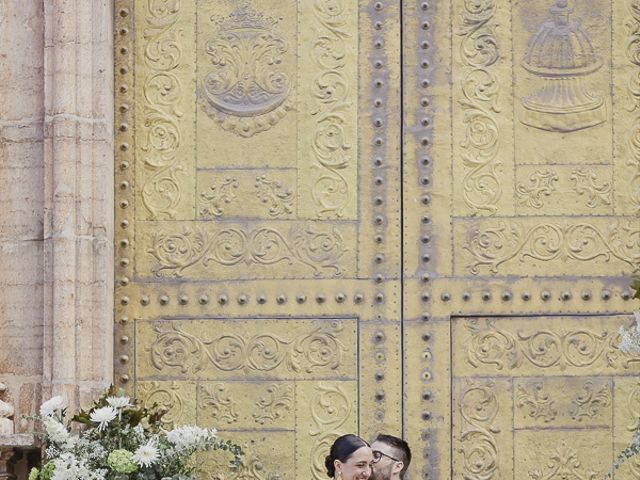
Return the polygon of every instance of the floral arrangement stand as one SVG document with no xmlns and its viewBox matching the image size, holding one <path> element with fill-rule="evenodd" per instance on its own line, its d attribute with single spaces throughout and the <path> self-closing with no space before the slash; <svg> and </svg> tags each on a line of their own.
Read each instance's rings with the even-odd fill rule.
<svg viewBox="0 0 640 480">
<path fill-rule="evenodd" d="M 30 417 L 42 425 L 44 431 L 41 435 L 46 446 L 42 468 L 33 468 L 29 475 L 29 480 L 195 480 L 198 472 L 195 454 L 206 451 L 221 450 L 230 454 L 229 468 L 233 469 L 241 465 L 243 452 L 240 447 L 229 441 L 219 438 L 216 430 L 192 426 L 169 427 L 162 419 L 166 411 L 155 406 L 147 407 L 111 387 L 89 410 L 79 412 L 66 423 L 66 400 L 61 397 L 54 397 L 41 405 L 40 416 Z"/>
<path fill-rule="evenodd" d="M 16 480 L 13 470 L 13 461 L 15 456 L 19 456 L 27 452 L 40 449 L 40 442 L 36 436 L 31 434 L 2 434 L 0 437 L 0 480 Z"/>
</svg>

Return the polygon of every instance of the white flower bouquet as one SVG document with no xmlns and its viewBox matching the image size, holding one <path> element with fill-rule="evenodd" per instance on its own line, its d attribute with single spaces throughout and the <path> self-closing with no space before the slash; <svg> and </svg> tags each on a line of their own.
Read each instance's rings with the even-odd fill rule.
<svg viewBox="0 0 640 480">
<path fill-rule="evenodd" d="M 184 426 L 165 431 L 161 419 L 166 412 L 154 407 L 147 409 L 112 387 L 87 411 L 81 411 L 65 425 L 66 401 L 61 397 L 54 397 L 41 405 L 40 415 L 32 418 L 41 422 L 44 430 L 42 434 L 46 447 L 42 469 L 31 469 L 29 480 L 194 480 L 198 470 L 193 458 L 195 453 L 213 450 L 227 451 L 231 455 L 230 468 L 236 468 L 242 461 L 242 449 L 231 442 L 218 438 L 216 430 L 190 426 Z M 82 426 L 75 432 L 70 429 L 72 421 Z"/>
</svg>

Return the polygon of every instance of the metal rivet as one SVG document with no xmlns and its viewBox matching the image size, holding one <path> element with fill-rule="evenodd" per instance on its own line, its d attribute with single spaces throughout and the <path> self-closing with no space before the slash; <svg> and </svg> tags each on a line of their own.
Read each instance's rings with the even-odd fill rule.
<svg viewBox="0 0 640 480">
<path fill-rule="evenodd" d="M 140 301 L 141 305 L 146 306 L 150 304 L 150 298 L 147 296 L 145 295 L 141 297 Z"/>
<path fill-rule="evenodd" d="M 199 302 L 201 305 L 205 305 L 209 303 L 209 297 L 206 295 L 201 295 L 199 298 Z"/>
<path fill-rule="evenodd" d="M 218 298 L 218 302 L 220 305 L 224 305 L 228 303 L 228 299 L 227 295 L 223 294 L 220 294 Z"/>
<path fill-rule="evenodd" d="M 361 303 L 364 299 L 364 298 L 363 294 L 359 293 L 356 293 L 354 297 L 354 302 L 357 303 Z"/>
<path fill-rule="evenodd" d="M 562 301 L 566 301 L 570 300 L 572 296 L 570 291 L 563 291 L 560 297 Z"/>
<path fill-rule="evenodd" d="M 380 177 L 376 177 L 374 181 L 376 185 L 382 185 L 383 183 L 383 179 Z"/>
<path fill-rule="evenodd" d="M 383 124 L 383 122 L 381 118 L 376 118 L 373 122 L 376 127 L 381 127 Z"/>
<path fill-rule="evenodd" d="M 379 273 L 377 275 L 376 273 L 375 279 L 376 283 L 382 283 L 384 279 L 383 275 Z"/>
<path fill-rule="evenodd" d="M 120 150 L 122 151 L 126 151 L 130 148 L 129 147 L 128 143 L 122 143 L 120 146 Z M 122 164 L 121 165 L 122 167 Z"/>
<path fill-rule="evenodd" d="M 426 224 L 430 222 L 430 220 L 429 216 L 425 215 L 423 215 L 421 219 L 422 223 L 425 224 Z"/>
<path fill-rule="evenodd" d="M 374 101 L 374 105 L 375 107 L 379 107 L 382 106 L 382 102 L 383 103 L 381 99 L 377 99 L 375 100 Z"/>
<path fill-rule="evenodd" d="M 120 279 L 120 284 L 123 286 L 127 286 L 130 282 L 129 278 L 125 276 Z"/>
<path fill-rule="evenodd" d="M 123 171 L 128 169 L 130 165 L 129 162 L 125 161 L 122 161 L 120 164 L 120 169 L 123 170 Z"/>
<path fill-rule="evenodd" d="M 376 40 L 374 43 L 374 47 L 378 49 L 382 48 L 383 46 L 383 41 L 381 40 Z"/>
<path fill-rule="evenodd" d="M 611 298 L 612 294 L 612 292 L 608 289 L 604 289 L 601 293 L 601 298 L 604 300 L 608 300 Z"/>
<path fill-rule="evenodd" d="M 121 228 L 127 228 L 129 225 L 129 221 L 125 219 L 123 219 L 120 223 Z"/>
<path fill-rule="evenodd" d="M 379 263 L 377 264 L 383 263 L 384 259 L 384 255 L 382 254 L 378 254 L 374 256 L 374 259 L 375 263 Z"/>
<path fill-rule="evenodd" d="M 421 277 L 421 280 L 426 283 L 427 282 L 430 280 L 430 276 L 429 273 L 423 273 Z"/>
<path fill-rule="evenodd" d="M 424 292 L 421 294 L 421 298 L 423 302 L 428 302 L 430 299 L 430 294 L 428 292 Z"/>
<path fill-rule="evenodd" d="M 421 81 L 421 85 L 423 88 L 427 88 L 430 84 L 430 83 L 429 79 L 424 79 Z"/>
<path fill-rule="evenodd" d="M 430 25 L 428 21 L 423 21 L 421 25 L 422 29 L 426 30 L 430 28 Z"/>
<path fill-rule="evenodd" d="M 547 290 L 543 290 L 540 295 L 542 300 L 544 301 L 548 301 L 551 297 L 551 293 Z"/>
<path fill-rule="evenodd" d="M 421 124 L 423 127 L 427 127 L 430 123 L 430 122 L 429 118 L 424 118 L 421 120 Z"/>
<path fill-rule="evenodd" d="M 431 400 L 432 396 L 432 394 L 430 391 L 426 391 L 422 393 L 422 399 L 426 401 L 427 401 Z"/>
<path fill-rule="evenodd" d="M 287 297 L 283 295 L 278 295 L 276 298 L 276 302 L 279 304 L 283 304 L 286 303 Z"/>
<path fill-rule="evenodd" d="M 384 84 L 383 80 L 379 79 L 377 79 L 374 81 L 374 85 L 378 88 L 381 88 Z"/>
<path fill-rule="evenodd" d="M 129 12 L 129 10 L 125 8 L 124 8 L 119 11 L 120 16 L 123 17 L 123 18 L 128 16 Z"/>
<path fill-rule="evenodd" d="M 121 355 L 119 358 L 120 362 L 123 363 L 123 364 L 128 362 L 129 360 L 129 356 L 127 355 Z"/>
<path fill-rule="evenodd" d="M 128 208 L 129 204 L 130 203 L 126 200 L 122 200 L 120 203 L 120 205 L 121 209 L 125 209 Z"/>
<path fill-rule="evenodd" d="M 247 303 L 248 302 L 248 298 L 246 295 L 242 294 L 237 297 L 237 303 L 241 305 L 243 305 Z"/>
<path fill-rule="evenodd" d="M 130 301 L 129 297 L 125 297 L 127 296 L 121 298 L 120 303 L 125 306 L 129 304 L 130 302 Z"/>
<path fill-rule="evenodd" d="M 422 261 L 425 262 L 429 262 L 430 260 L 430 255 L 428 254 L 423 254 L 422 257 Z"/>
<path fill-rule="evenodd" d="M 122 316 L 119 320 L 119 321 L 121 325 L 126 325 L 128 323 L 129 319 L 127 316 Z"/>
<path fill-rule="evenodd" d="M 587 301 L 591 299 L 592 295 L 591 291 L 586 289 L 581 292 L 581 296 L 582 300 Z"/>
<path fill-rule="evenodd" d="M 316 302 L 319 303 L 324 303 L 326 299 L 324 295 L 322 294 L 318 294 L 316 297 Z"/>
<path fill-rule="evenodd" d="M 375 297 L 376 302 L 380 303 L 383 302 L 384 298 L 384 295 L 381 293 L 377 293 Z"/>
<path fill-rule="evenodd" d="M 430 236 L 428 235 L 423 235 L 421 238 L 422 243 L 426 244 L 430 242 Z"/>
<path fill-rule="evenodd" d="M 382 205 L 383 203 L 383 198 L 380 196 L 376 196 L 374 200 L 374 203 L 378 206 Z M 381 224 L 383 222 L 383 218 L 381 216 L 377 216 L 379 217 L 376 217 L 376 222 Z"/>
<path fill-rule="evenodd" d="M 428 342 L 431 338 L 431 334 L 429 333 L 424 333 L 422 336 L 422 340 L 426 342 Z"/>
<path fill-rule="evenodd" d="M 425 59 L 420 62 L 420 66 L 424 69 L 428 68 L 429 66 L 429 61 Z"/>
<path fill-rule="evenodd" d="M 374 221 L 376 225 L 382 225 L 384 222 L 384 218 L 381 216 L 376 216 L 374 220 Z"/>
<path fill-rule="evenodd" d="M 125 66 L 121 66 L 119 70 L 119 73 L 124 76 L 125 75 L 129 72 L 129 69 Z M 123 114 L 125 110 L 123 111 L 121 106 L 121 111 Z"/>
<path fill-rule="evenodd" d="M 384 142 L 385 141 L 381 138 L 377 138 L 374 140 L 374 144 L 377 146 L 382 146 Z"/>
<path fill-rule="evenodd" d="M 382 29 L 383 24 L 381 23 L 383 22 L 378 21 L 374 23 L 374 27 L 377 31 L 378 30 Z"/>
<path fill-rule="evenodd" d="M 431 200 L 429 195 L 423 195 L 421 198 L 421 200 L 422 204 L 427 205 L 429 204 Z"/>
<path fill-rule="evenodd" d="M 428 49 L 430 45 L 428 41 L 424 40 L 426 41 L 422 41 L 420 45 L 422 49 Z"/>
<path fill-rule="evenodd" d="M 623 290 L 621 293 L 621 298 L 625 301 L 627 301 L 631 299 L 631 292 L 628 290 Z"/>
<path fill-rule="evenodd" d="M 121 125 L 120 123 L 119 130 L 122 132 L 126 132 L 128 129 L 128 124 L 126 123 L 122 123 Z"/>
<path fill-rule="evenodd" d="M 257 303 L 260 304 L 265 304 L 266 302 L 266 297 L 263 295 L 261 295 L 257 297 Z"/>
<path fill-rule="evenodd" d="M 508 291 L 503 291 L 501 297 L 503 301 L 510 301 L 512 298 L 512 293 Z"/>
<path fill-rule="evenodd" d="M 374 160 L 375 167 L 376 166 L 380 166 L 384 163 L 383 162 L 382 158 L 378 157 L 377 156 Z"/>
<path fill-rule="evenodd" d="M 485 301 L 485 302 L 490 300 L 491 298 L 492 297 L 490 292 L 488 291 L 484 291 L 481 296 L 482 300 Z"/>
<path fill-rule="evenodd" d="M 442 293 L 440 298 L 441 298 L 442 301 L 447 302 L 451 300 L 451 296 L 450 293 L 446 292 Z"/>
<path fill-rule="evenodd" d="M 382 2 L 376 2 L 374 6 L 375 9 L 377 10 L 381 10 L 383 7 Z"/>
<path fill-rule="evenodd" d="M 380 390 L 375 393 L 375 400 L 380 401 L 384 400 L 385 396 L 385 392 Z"/>
<path fill-rule="evenodd" d="M 347 296 L 343 293 L 337 293 L 335 297 L 335 301 L 338 303 L 342 303 L 345 301 L 346 297 Z"/>
<path fill-rule="evenodd" d="M 127 258 L 122 258 L 120 261 L 120 265 L 123 267 L 125 267 L 129 265 L 129 259 Z"/>
<path fill-rule="evenodd" d="M 430 143 L 430 139 L 426 137 L 424 137 L 421 141 L 422 146 L 428 146 Z"/>
<path fill-rule="evenodd" d="M 428 185 L 430 182 L 430 178 L 428 176 L 424 176 L 420 178 L 420 183 L 424 185 Z"/>
<path fill-rule="evenodd" d="M 384 373 L 379 371 L 375 373 L 375 376 L 374 376 L 377 381 L 380 381 L 384 379 Z"/>
<path fill-rule="evenodd" d="M 374 63 L 375 68 L 379 68 L 378 69 L 383 67 L 383 62 L 380 60 L 376 60 Z"/>
<path fill-rule="evenodd" d="M 424 380 L 430 380 L 431 378 L 431 373 L 428 371 L 424 371 L 422 374 L 423 381 Z"/>
<path fill-rule="evenodd" d="M 382 235 L 378 234 L 374 236 L 374 241 L 379 244 L 383 242 L 384 238 Z"/>
<path fill-rule="evenodd" d="M 306 300 L 306 296 L 304 295 L 298 295 L 296 299 L 297 303 L 301 304 L 305 302 Z"/>
<path fill-rule="evenodd" d="M 129 337 L 125 335 L 124 335 L 120 337 L 120 341 L 122 344 L 126 344 L 129 343 Z"/>
<path fill-rule="evenodd" d="M 121 85 L 119 89 L 121 94 L 127 93 L 128 91 L 128 86 L 126 85 Z"/>
<path fill-rule="evenodd" d="M 121 104 L 119 108 L 121 113 L 125 113 L 129 110 L 129 106 L 126 104 Z M 122 74 L 122 69 L 121 72 Z"/>
<path fill-rule="evenodd" d="M 526 291 L 521 294 L 521 296 L 522 300 L 527 301 L 529 301 L 531 299 L 531 295 L 530 292 Z"/>
<path fill-rule="evenodd" d="M 169 297 L 166 295 L 161 295 L 159 298 L 159 303 L 162 305 L 167 305 L 169 302 Z"/>
<path fill-rule="evenodd" d="M 376 343 L 380 343 L 384 341 L 385 339 L 385 335 L 383 331 L 376 331 L 374 335 L 374 339 Z"/>
<path fill-rule="evenodd" d="M 184 305 L 188 304 L 188 302 L 189 300 L 187 295 L 181 295 L 179 298 L 179 304 Z"/>
<path fill-rule="evenodd" d="M 421 5 L 421 9 L 424 11 L 428 10 L 429 6 L 428 2 L 422 2 Z"/>
<path fill-rule="evenodd" d="M 374 357 L 379 362 L 383 362 L 386 358 L 384 353 L 380 351 L 376 352 L 376 353 Z"/>
<path fill-rule="evenodd" d="M 129 188 L 130 185 L 128 181 L 125 180 L 121 182 L 120 183 L 119 185 L 121 190 L 125 190 Z"/>
<path fill-rule="evenodd" d="M 427 312 L 423 312 L 421 315 L 421 319 L 426 322 L 430 321 L 430 314 Z"/>
<path fill-rule="evenodd" d="M 463 301 L 469 301 L 471 298 L 471 294 L 468 292 L 463 292 L 462 297 Z"/>
<path fill-rule="evenodd" d="M 424 97 L 420 100 L 421 106 L 425 107 L 429 106 L 430 102 L 428 98 Z"/>
<path fill-rule="evenodd" d="M 431 412 L 427 411 L 426 411 L 422 413 L 422 419 L 426 421 L 430 420 L 431 418 Z"/>
<path fill-rule="evenodd" d="M 120 376 L 120 380 L 122 383 L 126 383 L 129 382 L 130 378 L 129 375 L 125 375 L 127 374 Z"/>
<path fill-rule="evenodd" d="M 121 36 L 125 36 L 127 35 L 129 31 L 128 28 L 124 27 L 120 29 L 119 32 Z"/>
<path fill-rule="evenodd" d="M 421 439 L 425 441 L 429 439 L 430 437 L 430 432 L 425 430 L 421 432 Z"/>
</svg>

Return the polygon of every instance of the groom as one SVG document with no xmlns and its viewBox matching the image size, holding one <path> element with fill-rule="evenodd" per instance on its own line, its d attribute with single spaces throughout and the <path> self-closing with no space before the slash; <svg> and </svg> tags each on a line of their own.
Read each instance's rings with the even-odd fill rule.
<svg viewBox="0 0 640 480">
<path fill-rule="evenodd" d="M 411 460 L 411 452 L 407 442 L 395 436 L 383 434 L 378 434 L 371 444 L 374 460 L 372 471 L 371 480 L 403 480 Z"/>
</svg>

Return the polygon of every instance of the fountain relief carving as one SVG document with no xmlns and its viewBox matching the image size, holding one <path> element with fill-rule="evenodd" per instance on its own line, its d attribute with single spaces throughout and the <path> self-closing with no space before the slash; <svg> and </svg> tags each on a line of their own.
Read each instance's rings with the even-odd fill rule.
<svg viewBox="0 0 640 480">
<path fill-rule="evenodd" d="M 603 98 L 589 91 L 585 84 L 585 79 L 599 70 L 602 66 L 602 60 L 597 54 L 587 32 L 581 28 L 580 21 L 571 18 L 573 9 L 567 0 L 555 0 L 549 11 L 549 17 L 540 27 L 530 40 L 522 64 L 523 68 L 538 78 L 542 86 L 533 94 L 521 100 L 525 112 L 520 120 L 525 125 L 552 132 L 570 132 L 595 126 L 607 121 L 606 105 Z"/>
</svg>

